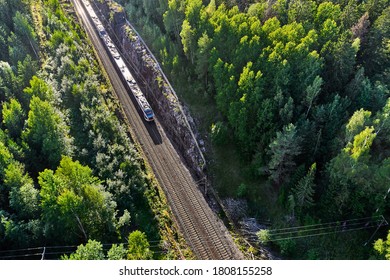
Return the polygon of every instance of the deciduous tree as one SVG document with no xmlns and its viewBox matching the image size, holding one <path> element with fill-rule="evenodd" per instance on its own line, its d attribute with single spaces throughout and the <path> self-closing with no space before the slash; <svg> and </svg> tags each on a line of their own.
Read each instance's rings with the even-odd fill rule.
<svg viewBox="0 0 390 280">
<path fill-rule="evenodd" d="M 127 249 L 125 249 L 123 244 L 118 244 L 120 245 L 114 244 L 113 244 L 109 251 L 107 253 L 107 258 L 110 260 L 125 260 L 127 256 Z"/>
<path fill-rule="evenodd" d="M 71 138 L 69 135 L 69 129 L 56 109 L 47 101 L 42 101 L 39 97 L 33 96 L 30 103 L 30 109 L 25 129 L 22 134 L 22 138 L 28 145 L 28 150 L 30 164 L 36 171 L 42 171 L 45 167 L 54 168 L 58 165 L 61 159 L 62 155 L 69 155 L 72 153 L 71 142 Z"/>
<path fill-rule="evenodd" d="M 387 236 L 387 240 L 380 239 L 376 240 L 374 244 L 374 248 L 379 254 L 381 256 L 388 260 L 390 260 L 390 230 Z"/>
<path fill-rule="evenodd" d="M 39 207 L 39 190 L 35 188 L 34 183 L 30 176 L 25 172 L 24 167 L 21 163 L 15 161 L 10 163 L 5 171 L 5 175 L 4 184 L 5 188 L 9 190 L 9 203 L 10 207 L 14 212 L 19 219 L 29 221 L 27 220 L 38 219 Z"/>
<path fill-rule="evenodd" d="M 73 242 L 79 240 L 84 242 L 91 238 L 97 238 L 100 240 L 109 239 L 115 236 L 116 223 L 115 216 L 115 211 L 116 205 L 109 193 L 105 192 L 100 184 L 99 179 L 92 175 L 92 171 L 88 166 L 83 166 L 77 161 L 73 161 L 68 157 L 64 157 L 61 161 L 59 166 L 55 172 L 47 169 L 40 173 L 39 177 L 41 204 L 44 220 L 46 224 L 47 234 L 68 242 Z M 69 234 L 65 236 L 60 235 L 64 230 Z"/>
<path fill-rule="evenodd" d="M 87 243 L 86 244 L 82 244 L 78 246 L 76 252 L 71 254 L 69 257 L 65 255 L 61 258 L 67 260 L 104 260 L 105 258 L 103 249 L 103 245 L 98 241 L 89 239 Z"/>
<path fill-rule="evenodd" d="M 131 260 L 146 260 L 151 259 L 153 255 L 152 251 L 150 251 L 150 247 L 149 243 L 145 234 L 137 230 L 131 233 L 130 234 L 128 238 L 128 253 L 127 258 Z"/>
</svg>

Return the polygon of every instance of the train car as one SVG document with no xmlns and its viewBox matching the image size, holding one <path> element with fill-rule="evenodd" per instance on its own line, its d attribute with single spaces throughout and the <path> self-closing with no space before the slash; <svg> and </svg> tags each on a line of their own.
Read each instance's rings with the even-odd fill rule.
<svg viewBox="0 0 390 280">
<path fill-rule="evenodd" d="M 139 107 L 142 111 L 144 119 L 147 121 L 154 121 L 154 113 L 151 107 L 125 63 L 119 52 L 117 48 L 106 31 L 103 25 L 97 16 L 90 4 L 88 0 L 82 0 L 84 6 L 89 16 L 94 24 L 95 28 L 98 32 L 101 39 L 103 43 L 110 55 L 111 60 L 117 69 L 120 76 L 123 82 L 125 83 L 127 90 L 131 92 L 135 99 Z"/>
</svg>

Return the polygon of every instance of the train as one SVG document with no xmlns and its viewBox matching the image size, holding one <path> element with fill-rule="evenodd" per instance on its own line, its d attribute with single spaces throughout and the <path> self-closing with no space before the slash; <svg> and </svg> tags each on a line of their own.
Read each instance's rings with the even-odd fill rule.
<svg viewBox="0 0 390 280">
<path fill-rule="evenodd" d="M 144 119 L 149 122 L 153 121 L 155 117 L 154 113 L 151 107 L 143 93 L 125 63 L 117 48 L 106 31 L 105 28 L 99 19 L 88 0 L 81 0 L 84 6 L 84 7 L 93 23 L 95 28 L 98 32 L 99 36 L 108 52 L 111 60 L 117 69 L 119 74 L 127 89 L 134 97 L 138 105 L 142 112 Z"/>
</svg>

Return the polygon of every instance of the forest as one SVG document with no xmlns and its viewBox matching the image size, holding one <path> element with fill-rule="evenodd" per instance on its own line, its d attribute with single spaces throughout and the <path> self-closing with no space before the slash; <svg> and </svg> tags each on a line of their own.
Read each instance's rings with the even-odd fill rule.
<svg viewBox="0 0 390 280">
<path fill-rule="evenodd" d="M 247 202 L 247 214 L 266 224 L 267 228 L 258 234 L 269 249 L 286 259 L 378 259 L 390 257 L 387 221 L 390 217 L 390 91 L 390 6 L 388 0 L 179 0 L 118 0 L 158 58 L 177 91 L 199 123 L 200 130 L 211 143 L 209 150 L 211 178 L 221 197 L 231 197 Z"/>
<path fill-rule="evenodd" d="M 257 233 L 256 246 L 264 246 L 278 257 L 285 259 L 390 259 L 390 193 L 390 0 L 118 0 L 157 57 L 180 97 L 189 108 L 207 142 L 208 172 L 213 184 L 221 198 L 233 198 L 247 205 L 245 216 L 253 217 L 266 227 Z M 122 112 L 84 32 L 78 24 L 69 1 L 47 0 L 0 0 L 0 258 L 41 258 L 43 248 L 47 248 L 46 258 L 65 259 L 166 259 L 193 258 L 174 225 L 164 196 L 122 120 Z"/>
<path fill-rule="evenodd" d="M 152 259 L 179 258 L 177 254 L 191 256 L 172 225 L 170 212 L 154 178 L 139 153 L 126 127 L 121 120 L 123 116 L 82 28 L 78 24 L 69 2 L 54 0 L 33 1 L 27 0 L 0 0 L 0 99 L 1 103 L 0 126 L 0 259 L 31 259 L 43 257 L 53 259 Z M 47 254 L 42 255 L 43 247 Z"/>
</svg>

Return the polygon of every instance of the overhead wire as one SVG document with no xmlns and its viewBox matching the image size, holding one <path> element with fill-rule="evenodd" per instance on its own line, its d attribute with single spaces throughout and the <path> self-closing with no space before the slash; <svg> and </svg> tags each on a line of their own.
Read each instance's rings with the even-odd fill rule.
<svg viewBox="0 0 390 280">
<path fill-rule="evenodd" d="M 372 228 L 377 226 L 375 225 L 371 226 L 365 227 L 351 229 L 339 230 L 320 233 L 306 235 L 298 236 L 293 236 L 281 238 L 274 239 L 270 238 L 269 241 L 273 241 L 272 242 L 284 240 L 291 239 L 306 238 L 318 236 L 325 235 L 334 234 L 342 232 L 347 232 L 354 231 L 358 230 Z"/>
<path fill-rule="evenodd" d="M 22 252 L 22 254 L 6 255 L 0 255 L 0 259 L 14 258 L 19 257 L 38 256 L 42 255 L 45 250 L 44 255 L 57 255 L 73 253 L 76 249 L 80 245 L 65 245 L 61 246 L 57 245 L 58 246 L 45 246 L 29 248 L 10 250 L 6 250 L 0 251 L 0 254 L 9 253 Z M 161 248 L 161 246 L 157 244 L 162 242 L 161 240 L 152 240 L 147 243 L 153 244 L 148 247 L 152 249 L 155 248 Z M 101 245 L 103 246 L 103 251 L 109 251 L 109 248 L 104 248 L 105 247 L 115 245 L 128 245 L 128 243 L 105 243 Z M 204 240 L 200 243 L 207 244 L 204 246 L 212 248 L 209 244 L 213 242 L 210 240 Z M 23 252 L 33 251 L 36 250 L 40 250 L 40 252 L 30 254 L 26 254 Z M 162 250 L 151 250 L 155 253 L 162 253 L 167 252 Z M 68 250 L 63 250 L 61 249 L 76 248 L 72 251 Z M 60 249 L 56 252 L 50 251 L 50 249 Z"/>
<path fill-rule="evenodd" d="M 40 256 L 43 254 L 41 253 L 37 253 L 35 254 L 26 254 L 20 255 L 4 256 L 0 256 L 0 259 L 8 259 L 13 258 L 11 259 L 16 258 L 25 257 L 36 256 Z"/>
<path fill-rule="evenodd" d="M 49 249 L 62 248 L 68 248 L 77 247 L 81 245 L 86 245 L 84 244 L 81 244 L 77 245 L 64 245 L 46 246 L 36 247 L 20 249 L 8 250 L 1 250 L 0 253 L 14 252 L 19 251 L 33 250 L 37 250 L 45 248 Z M 122 245 L 126 245 L 129 243 L 125 243 L 121 242 L 123 243 L 102 243 L 103 246 L 108 246 L 117 245 L 124 244 Z M 149 241 L 148 239 L 148 243 L 157 243 L 162 241 L 160 240 L 153 240 Z"/>
<path fill-rule="evenodd" d="M 301 226 L 269 230 L 270 234 L 274 236 L 274 238 L 270 237 L 269 241 L 278 241 L 290 239 L 305 238 L 338 233 L 367 229 L 377 227 L 376 233 L 379 227 L 388 224 L 383 216 L 377 216 L 373 217 L 370 217 L 351 219 L 340 221 Z M 18 249 L 0 251 L 0 254 L 3 254 L 21 252 L 21 254 L 6 255 L 0 256 L 0 259 L 18 258 L 25 257 L 45 255 L 59 255 L 72 253 L 75 251 L 65 250 L 61 249 L 76 248 L 80 245 L 57 245 L 55 246 L 46 246 Z M 151 240 L 147 242 L 150 244 L 149 248 L 161 248 L 160 244 L 163 240 Z M 121 243 L 102 243 L 103 250 L 107 251 L 110 249 L 104 247 L 115 245 L 126 245 L 129 243 L 123 242 Z M 35 250 L 44 250 L 44 252 L 34 253 L 27 253 Z M 212 242 L 209 240 L 200 241 L 206 245 Z M 50 249 L 59 249 L 59 252 L 50 251 Z M 298 236 L 284 236 L 287 235 L 292 235 L 294 234 L 301 234 Z M 164 251 L 158 251 L 153 250 L 153 252 L 166 252 Z M 315 233 L 313 232 L 324 230 L 324 232 L 319 232 Z M 344 225 L 347 228 L 339 228 Z M 352 229 L 351 226 L 355 226 Z"/>
<path fill-rule="evenodd" d="M 364 245 L 365 246 L 370 242 L 377 232 L 384 222 L 387 224 L 385 225 L 388 225 L 387 221 L 382 215 L 383 219 L 369 239 L 369 240 L 366 241 Z"/>
<path fill-rule="evenodd" d="M 382 216 L 376 216 L 377 220 L 372 220 L 372 217 L 369 217 L 357 219 L 351 219 L 343 221 L 332 222 L 312 225 L 303 226 L 269 230 L 270 236 L 268 241 L 272 241 L 272 242 L 290 239 L 305 238 L 313 237 L 317 236 L 333 234 L 367 229 L 377 227 L 373 235 L 377 232 L 380 227 L 388 224 L 385 218 L 381 215 Z M 356 222 L 348 224 L 345 222 L 350 222 L 354 221 Z M 300 234 L 297 236 L 291 236 L 294 234 Z M 323 230 L 325 232 L 316 232 Z M 283 237 L 283 235 L 291 235 L 287 236 Z M 322 226 L 327 225 L 327 228 Z M 357 222 L 357 221 L 361 220 L 361 222 Z M 254 236 L 252 239 L 256 239 Z"/>
<path fill-rule="evenodd" d="M 33 248 L 20 249 L 6 250 L 0 251 L 0 253 L 16 252 L 20 251 L 35 250 L 43 249 L 45 247 L 37 247 Z"/>
<path fill-rule="evenodd" d="M 353 226 L 363 226 L 368 228 L 368 225 L 374 223 L 378 223 L 384 220 L 377 221 L 362 222 L 358 222 L 349 224 L 341 224 L 333 226 L 320 227 L 308 229 L 297 229 L 292 231 L 288 231 L 277 233 L 269 232 L 273 235 L 277 235 L 278 236 L 296 233 L 311 232 L 325 230 L 329 230 L 337 228 L 349 229 Z"/>
<path fill-rule="evenodd" d="M 375 216 L 373 217 L 358 218 L 345 220 L 332 222 L 323 223 L 308 225 L 292 227 L 289 227 L 277 229 L 270 229 L 269 232 L 273 232 L 286 230 L 297 229 L 301 229 L 310 227 L 314 227 L 328 225 L 334 224 L 347 222 L 359 220 L 371 220 L 372 218 L 381 217 L 383 216 Z"/>
</svg>

